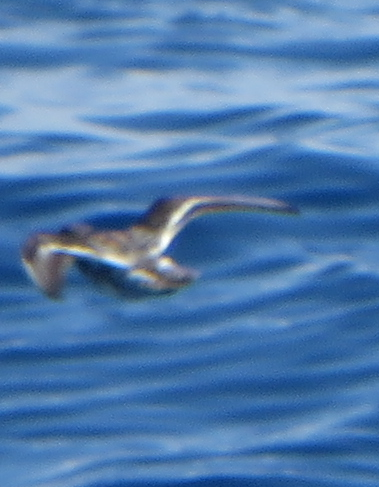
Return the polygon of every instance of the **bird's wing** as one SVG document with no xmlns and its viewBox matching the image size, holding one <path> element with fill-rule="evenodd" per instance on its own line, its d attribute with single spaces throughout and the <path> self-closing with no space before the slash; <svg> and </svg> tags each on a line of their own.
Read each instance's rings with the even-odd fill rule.
<svg viewBox="0 0 379 487">
<path fill-rule="evenodd" d="M 121 267 L 126 267 L 121 256 L 117 260 L 117 256 L 102 256 L 98 250 L 89 245 L 87 245 L 74 235 L 67 235 L 61 232 L 57 234 L 39 233 L 34 235 L 28 239 L 22 250 L 22 261 L 28 273 L 32 279 L 41 289 L 46 295 L 52 298 L 58 298 L 61 293 L 64 281 L 65 272 L 74 262 L 76 258 L 80 258 L 98 260 Z"/>
<path fill-rule="evenodd" d="M 142 228 L 145 228 L 156 235 L 156 246 L 155 251 L 156 255 L 163 253 L 167 248 L 175 237 L 189 221 L 196 217 L 207 213 L 233 211 L 253 211 L 276 212 L 286 214 L 295 214 L 298 212 L 296 208 L 282 201 L 268 198 L 235 196 L 226 197 L 210 196 L 194 196 L 196 197 L 173 198 L 161 199 L 156 201 L 142 218 L 139 223 Z"/>
<path fill-rule="evenodd" d="M 41 290 L 48 296 L 52 298 L 59 298 L 63 285 L 65 270 L 73 263 L 74 257 L 66 253 L 59 244 L 56 235 L 43 233 L 39 233 L 29 238 L 24 246 L 22 250 L 22 260 L 26 270 L 32 279 Z"/>
</svg>

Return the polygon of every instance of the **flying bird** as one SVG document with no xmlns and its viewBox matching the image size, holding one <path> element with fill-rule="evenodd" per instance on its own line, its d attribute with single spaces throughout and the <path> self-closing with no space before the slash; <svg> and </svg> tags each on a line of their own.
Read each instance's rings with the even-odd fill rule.
<svg viewBox="0 0 379 487">
<path fill-rule="evenodd" d="M 289 214 L 297 214 L 297 209 L 280 200 L 258 197 L 231 196 L 227 197 L 211 196 L 194 196 L 158 199 L 135 224 L 124 230 L 99 231 L 88 225 L 74 225 L 55 233 L 37 233 L 28 238 L 22 250 L 22 261 L 29 275 L 39 288 L 50 298 L 56 299 L 61 297 L 66 271 L 74 264 L 88 277 L 97 284 L 110 288 L 122 297 L 136 299 L 156 294 L 172 293 L 194 281 L 199 276 L 195 270 L 182 266 L 166 255 L 167 248 L 180 231 L 194 218 L 207 213 L 234 211 L 262 211 Z"/>
</svg>

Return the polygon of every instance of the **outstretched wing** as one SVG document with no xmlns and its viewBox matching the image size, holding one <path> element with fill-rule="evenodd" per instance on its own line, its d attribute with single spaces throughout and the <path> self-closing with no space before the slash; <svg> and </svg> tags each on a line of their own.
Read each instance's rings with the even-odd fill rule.
<svg viewBox="0 0 379 487">
<path fill-rule="evenodd" d="M 156 235 L 156 239 L 157 244 L 155 249 L 156 255 L 163 253 L 175 237 L 189 221 L 196 217 L 207 213 L 233 211 L 254 211 L 275 212 L 287 214 L 295 214 L 298 212 L 296 208 L 282 201 L 268 198 L 233 196 L 229 197 L 207 196 L 197 196 L 199 197 L 175 198 L 161 199 L 156 201 L 140 221 L 140 226 L 144 227 Z"/>
<path fill-rule="evenodd" d="M 74 262 L 76 258 L 83 258 L 97 260 L 101 259 L 105 262 L 122 267 L 126 267 L 121 255 L 118 260 L 114 254 L 101 256 L 98 249 L 86 244 L 79 233 L 71 232 L 64 230 L 57 234 L 39 233 L 29 238 L 24 246 L 22 250 L 22 261 L 28 273 L 32 279 L 41 289 L 46 295 L 52 298 L 57 298 L 60 296 L 64 282 L 65 272 Z"/>
<path fill-rule="evenodd" d="M 64 252 L 57 241 L 57 237 L 52 234 L 39 233 L 29 238 L 22 250 L 22 260 L 26 270 L 32 279 L 41 290 L 48 296 L 52 298 L 58 298 L 61 293 L 66 269 L 73 263 L 74 257 Z"/>
</svg>

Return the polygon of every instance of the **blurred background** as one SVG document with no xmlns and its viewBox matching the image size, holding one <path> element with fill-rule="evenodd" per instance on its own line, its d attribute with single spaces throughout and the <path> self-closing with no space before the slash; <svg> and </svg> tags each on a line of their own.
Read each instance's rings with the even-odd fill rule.
<svg viewBox="0 0 379 487">
<path fill-rule="evenodd" d="M 379 162 L 379 6 L 375 0 L 213 0 L 2 0 L 0 6 L 0 442 L 1 487 L 80 487 L 211 486 L 298 487 L 377 486 L 379 482 L 379 276 L 378 251 Z M 105 228 L 124 226 L 143 213 L 156 197 L 200 194 L 278 197 L 301 208 L 301 217 L 238 213 L 204 217 L 191 223 L 175 241 L 170 253 L 181 263 L 199 269 L 202 277 L 192 286 L 170 297 L 129 303 L 101 293 L 74 270 L 69 274 L 64 301 L 52 302 L 40 294 L 23 272 L 18 251 L 31 231 L 54 231 L 66 224 L 89 221 Z"/>
</svg>

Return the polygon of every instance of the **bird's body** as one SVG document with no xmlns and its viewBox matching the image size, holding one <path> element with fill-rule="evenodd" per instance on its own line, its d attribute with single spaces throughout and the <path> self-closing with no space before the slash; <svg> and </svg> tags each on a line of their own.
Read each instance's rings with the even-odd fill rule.
<svg viewBox="0 0 379 487">
<path fill-rule="evenodd" d="M 110 287 L 124 297 L 137 298 L 152 294 L 170 293 L 190 284 L 197 276 L 197 272 L 181 266 L 164 254 L 170 243 L 189 221 L 196 217 L 206 213 L 226 211 L 267 211 L 287 214 L 296 213 L 296 209 L 285 203 L 274 199 L 251 197 L 218 197 L 198 196 L 192 197 L 161 199 L 155 202 L 136 224 L 124 230 L 98 231 L 88 225 L 77 225 L 54 234 L 50 233 L 37 233 L 28 239 L 22 251 L 22 259 L 25 267 L 32 278 L 45 294 L 52 298 L 57 298 L 61 295 L 66 269 L 75 263 L 82 272 L 96 282 Z"/>
</svg>

